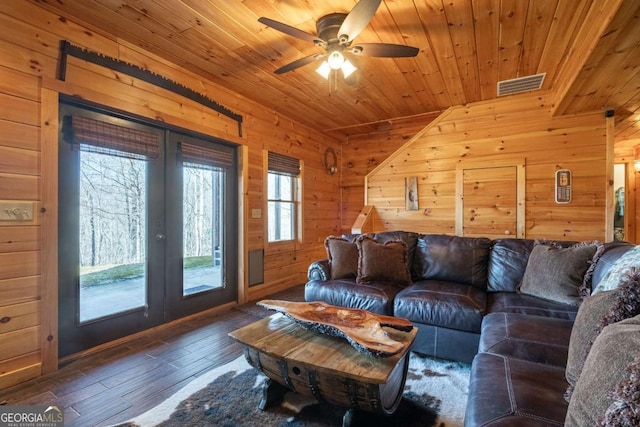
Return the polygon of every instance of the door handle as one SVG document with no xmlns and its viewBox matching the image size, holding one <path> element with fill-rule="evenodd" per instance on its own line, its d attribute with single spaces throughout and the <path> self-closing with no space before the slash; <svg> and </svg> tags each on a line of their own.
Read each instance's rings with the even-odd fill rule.
<svg viewBox="0 0 640 427">
<path fill-rule="evenodd" d="M 166 236 L 165 235 L 161 233 L 157 233 L 155 237 L 156 237 L 156 240 L 161 241 L 165 240 L 166 238 Z"/>
</svg>

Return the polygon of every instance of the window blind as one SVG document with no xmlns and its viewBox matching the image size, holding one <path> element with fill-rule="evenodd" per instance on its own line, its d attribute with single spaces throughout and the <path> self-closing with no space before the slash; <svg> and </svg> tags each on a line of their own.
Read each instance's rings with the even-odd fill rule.
<svg viewBox="0 0 640 427">
<path fill-rule="evenodd" d="M 128 158 L 153 161 L 159 159 L 159 138 L 157 134 L 101 121 L 77 115 L 68 115 L 63 118 L 63 136 L 66 141 L 71 144 L 73 149 Z"/>
<path fill-rule="evenodd" d="M 183 142 L 179 142 L 178 158 L 184 166 L 195 168 L 210 170 L 218 170 L 231 168 L 233 165 L 233 150 L 227 147 L 219 146 L 204 147 Z"/>
<path fill-rule="evenodd" d="M 289 156 L 284 155 L 269 151 L 268 154 L 268 171 L 272 173 L 277 173 L 296 177 L 300 175 L 300 160 Z"/>
</svg>

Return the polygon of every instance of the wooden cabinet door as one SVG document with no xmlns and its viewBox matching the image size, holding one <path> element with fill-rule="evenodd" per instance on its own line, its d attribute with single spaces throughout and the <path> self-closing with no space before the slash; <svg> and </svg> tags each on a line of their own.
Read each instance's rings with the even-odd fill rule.
<svg viewBox="0 0 640 427">
<path fill-rule="evenodd" d="M 475 169 L 463 169 L 462 174 L 462 182 L 460 186 L 462 193 L 461 201 L 462 205 L 462 235 L 472 237 L 488 237 L 492 239 L 510 237 L 517 237 L 517 206 L 518 196 L 517 191 L 518 173 L 517 166 L 510 166 L 479 168 Z"/>
</svg>

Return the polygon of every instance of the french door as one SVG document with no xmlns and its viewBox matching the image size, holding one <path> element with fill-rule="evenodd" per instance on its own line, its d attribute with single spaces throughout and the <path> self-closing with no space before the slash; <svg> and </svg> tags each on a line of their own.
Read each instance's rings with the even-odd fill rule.
<svg viewBox="0 0 640 427">
<path fill-rule="evenodd" d="M 74 104 L 60 104 L 59 182 L 59 355 L 64 356 L 194 313 L 235 300 L 237 295 L 237 181 L 235 148 L 222 143 L 175 129 L 168 129 L 115 114 L 92 110 Z"/>
</svg>

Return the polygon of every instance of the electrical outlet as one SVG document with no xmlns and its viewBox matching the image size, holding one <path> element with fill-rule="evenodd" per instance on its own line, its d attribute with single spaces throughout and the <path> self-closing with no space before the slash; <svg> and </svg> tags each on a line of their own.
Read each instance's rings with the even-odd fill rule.
<svg viewBox="0 0 640 427">
<path fill-rule="evenodd" d="M 34 206 L 34 202 L 14 201 L 0 201 L 0 220 L 5 221 L 29 221 L 33 219 Z"/>
<path fill-rule="evenodd" d="M 251 212 L 251 218 L 256 219 L 257 219 L 261 218 L 262 214 L 261 209 L 257 208 L 259 209 L 252 209 Z"/>
</svg>

